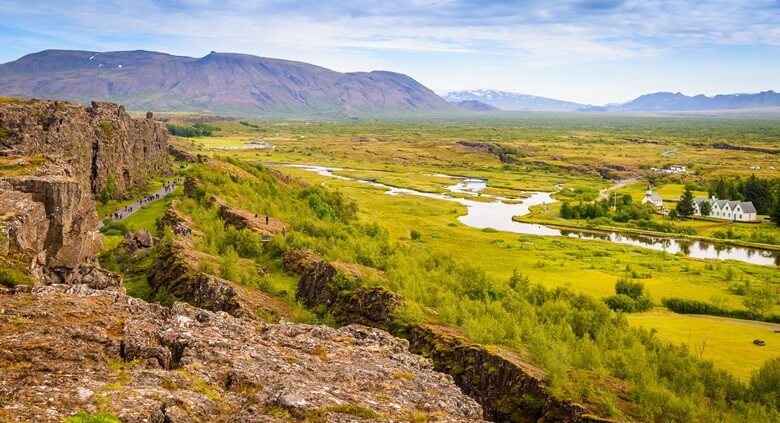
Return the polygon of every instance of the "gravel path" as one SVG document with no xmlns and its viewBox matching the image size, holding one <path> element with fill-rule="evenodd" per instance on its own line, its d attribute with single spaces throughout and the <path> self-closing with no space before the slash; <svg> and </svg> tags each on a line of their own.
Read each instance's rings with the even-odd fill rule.
<svg viewBox="0 0 780 423">
<path fill-rule="evenodd" d="M 114 220 L 120 221 L 125 219 L 137 212 L 143 205 L 149 204 L 162 199 L 172 192 L 175 187 L 181 184 L 182 180 L 178 179 L 174 181 L 174 187 L 170 190 L 168 190 L 165 185 L 156 191 L 129 205 L 129 210 L 124 207 L 117 212 L 117 217 L 112 213 L 110 217 Z M 101 219 L 96 229 L 100 230 L 105 225 Z"/>
</svg>

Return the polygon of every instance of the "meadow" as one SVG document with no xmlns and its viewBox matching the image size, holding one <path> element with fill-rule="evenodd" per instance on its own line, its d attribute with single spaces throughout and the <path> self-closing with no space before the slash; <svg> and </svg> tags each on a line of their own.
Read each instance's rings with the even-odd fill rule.
<svg viewBox="0 0 780 423">
<path fill-rule="evenodd" d="M 247 235 L 222 226 L 214 211 L 192 199 L 184 199 L 179 207 L 191 216 L 205 236 L 195 239 L 198 248 L 218 259 L 203 268 L 226 278 L 279 296 L 295 290 L 295 280 L 281 272 L 277 254 L 287 248 L 311 248 L 328 258 L 378 268 L 387 274 L 386 286 L 423 308 L 411 311 L 408 319 L 433 318 L 420 310 L 435 310 L 436 321 L 458 327 L 472 340 L 509 347 L 546 370 L 553 391 L 591 403 L 607 414 L 653 420 L 724 419 L 695 399 L 704 392 L 681 381 L 666 380 L 668 353 L 685 358 L 690 379 L 723 369 L 738 378 L 732 381 L 709 375 L 728 392 L 716 393 L 706 384 L 707 396 L 733 402 L 731 384 L 747 383 L 768 358 L 778 357 L 775 343 L 764 329 L 715 320 L 670 314 L 661 308 L 661 298 L 673 297 L 709 300 L 730 308 L 742 308 L 743 298 L 733 288 L 748 285 L 780 286 L 777 268 L 734 261 L 702 260 L 600 241 L 526 235 L 471 228 L 457 221 L 466 208 L 456 202 L 400 195 L 388 196 L 383 189 L 357 182 L 338 180 L 276 163 L 299 163 L 343 167 L 335 173 L 428 192 L 443 192 L 454 180 L 443 175 L 486 178 L 490 193 L 516 199 L 523 197 L 522 191 L 568 188 L 580 199 L 594 198 L 613 183 L 601 177 L 599 171 L 612 170 L 620 177 L 636 176 L 667 159 L 660 156 L 669 146 L 624 141 L 621 137 L 648 136 L 653 131 L 644 120 L 633 133 L 628 126 L 588 128 L 586 122 L 562 123 L 542 119 L 528 124 L 499 122 L 492 125 L 383 123 L 332 124 L 305 122 L 256 122 L 257 128 L 234 122 L 214 123 L 222 129 L 209 137 L 175 140 L 175 144 L 194 153 L 223 157 L 255 174 L 260 182 L 237 182 L 197 165 L 187 173 L 204 181 L 204 190 L 225 197 L 232 205 L 283 218 L 292 228 L 286 237 L 272 243 L 270 252 L 260 252 Z M 600 299 L 615 294 L 615 283 L 622 278 L 642 282 L 656 308 L 650 312 L 597 323 L 588 342 L 577 329 L 580 313 L 608 313 Z M 708 148 L 691 145 L 720 139 L 735 131 L 733 127 L 700 128 L 692 134 L 675 121 L 655 132 L 661 142 L 679 145 L 675 155 L 690 149 L 712 153 Z M 266 165 L 311 185 L 296 195 L 277 188 L 265 171 L 255 172 Z M 747 120 L 735 123 L 746 128 L 758 127 L 746 142 L 751 145 L 769 145 L 778 125 Z M 503 162 L 494 152 L 458 143 L 477 139 L 513 150 L 511 160 Z M 265 151 L 217 150 L 221 146 L 236 146 L 259 137 L 275 146 Z M 666 181 L 658 187 L 671 200 L 688 181 Z M 341 218 L 338 196 L 356 203 L 357 215 Z M 264 278 L 243 270 L 248 259 L 270 269 Z M 698 172 L 687 176 L 697 182 L 707 177 L 706 165 L 683 162 Z M 749 152 L 729 164 L 735 174 L 754 159 Z M 643 195 L 643 183 L 637 181 L 620 191 L 636 196 Z M 619 334 L 637 340 L 618 345 L 599 337 Z M 629 371 L 620 364 L 620 357 L 632 356 L 640 368 Z M 613 376 L 629 383 L 616 391 L 603 383 Z M 766 337 L 768 347 L 753 346 L 751 337 Z M 654 332 L 625 332 L 628 323 Z M 634 409 L 619 406 L 625 398 L 639 405 Z M 750 407 L 741 409 L 742 420 L 750 420 Z M 663 354 L 646 352 L 663 344 Z M 704 370 L 709 365 L 699 359 L 712 360 L 716 369 Z M 325 214 L 311 207 L 327 203 Z M 687 133 L 687 140 L 676 140 L 677 133 Z M 622 169 L 612 165 L 613 161 L 623 160 Z M 692 338 L 686 327 L 697 328 Z M 548 296 L 556 301 L 537 303 Z M 538 288 L 518 289 L 528 283 Z"/>
</svg>

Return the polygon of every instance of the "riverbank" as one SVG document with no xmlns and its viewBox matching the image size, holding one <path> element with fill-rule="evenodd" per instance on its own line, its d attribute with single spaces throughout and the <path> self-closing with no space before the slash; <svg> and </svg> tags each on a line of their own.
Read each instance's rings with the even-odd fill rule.
<svg viewBox="0 0 780 423">
<path fill-rule="evenodd" d="M 611 233 L 638 235 L 668 239 L 688 239 L 694 241 L 699 241 L 714 245 L 749 248 L 776 252 L 780 252 L 780 245 L 756 243 L 738 240 L 723 239 L 676 233 L 669 233 L 616 226 L 604 225 L 583 225 L 573 222 L 565 220 L 550 220 L 530 218 L 526 215 L 513 216 L 513 221 L 530 224 L 538 224 L 562 230 L 568 229 L 598 234 Z"/>
</svg>

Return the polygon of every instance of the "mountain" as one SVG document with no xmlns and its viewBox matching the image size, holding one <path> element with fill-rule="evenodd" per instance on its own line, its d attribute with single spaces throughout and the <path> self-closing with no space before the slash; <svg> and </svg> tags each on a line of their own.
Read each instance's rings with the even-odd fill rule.
<svg viewBox="0 0 780 423">
<path fill-rule="evenodd" d="M 46 50 L 0 65 L 0 95 L 70 100 L 85 103 L 93 100 L 121 102 L 131 110 L 218 112 L 244 115 L 267 114 L 352 115 L 356 113 L 404 112 L 440 110 L 452 107 L 429 89 L 406 75 L 384 71 L 342 73 L 306 63 L 241 54 L 212 52 L 201 59 L 147 51 L 94 52 L 63 50 Z"/>
<path fill-rule="evenodd" d="M 475 100 L 498 108 L 502 110 L 515 111 L 574 111 L 586 105 L 565 101 L 530 95 L 494 90 L 473 90 L 471 91 L 459 91 L 451 92 L 441 95 L 444 99 L 452 103 L 458 103 L 464 101 Z"/>
<path fill-rule="evenodd" d="M 604 106 L 603 110 L 612 111 L 651 112 L 658 111 L 692 111 L 725 110 L 780 107 L 780 94 L 770 90 L 753 94 L 737 94 L 717 95 L 710 97 L 701 94 L 694 96 L 687 96 L 681 93 L 661 92 L 643 95 L 624 104 Z"/>
<path fill-rule="evenodd" d="M 490 105 L 476 100 L 467 100 L 463 101 L 452 103 L 452 104 L 459 108 L 467 111 L 476 112 L 489 112 L 500 111 L 500 109 L 496 107 Z"/>
</svg>

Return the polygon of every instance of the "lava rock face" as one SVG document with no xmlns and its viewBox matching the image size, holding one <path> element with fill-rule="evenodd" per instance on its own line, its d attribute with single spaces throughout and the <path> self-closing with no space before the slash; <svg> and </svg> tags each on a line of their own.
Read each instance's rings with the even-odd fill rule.
<svg viewBox="0 0 780 423">
<path fill-rule="evenodd" d="M 111 103 L 93 102 L 91 107 L 59 101 L 19 100 L 0 103 L 0 146 L 6 153 L 21 156 L 43 155 L 60 158 L 69 168 L 68 173 L 86 184 L 95 198 L 108 184 L 109 175 L 113 176 L 118 196 L 129 188 L 144 183 L 150 175 L 170 174 L 170 165 L 168 157 L 167 130 L 162 124 L 152 119 L 133 119 L 126 112 L 123 106 Z"/>
<path fill-rule="evenodd" d="M 94 288 L 120 287 L 119 279 L 98 268 L 96 257 L 103 245 L 102 236 L 96 229 L 98 222 L 94 202 L 85 187 L 75 180 L 60 176 L 0 178 L 0 210 L 4 211 L 5 217 L 1 231 L 8 241 L 9 250 L 29 259 L 31 274 L 44 284 L 59 283 L 87 283 Z M 82 281 L 81 276 L 91 274 L 89 283 Z"/>
<path fill-rule="evenodd" d="M 0 105 L 0 158 L 39 164 L 24 166 L 22 173 L 0 174 L 0 245 L 0 266 L 13 261 L 15 266 L 22 267 L 42 284 L 87 284 L 93 288 L 123 289 L 119 278 L 100 268 L 95 255 L 102 249 L 102 235 L 97 231 L 98 223 L 94 199 L 114 179 L 113 195 L 120 196 L 128 189 L 144 183 L 148 177 L 171 174 L 167 151 L 167 131 L 161 124 L 150 119 L 132 119 L 121 106 L 108 103 L 93 103 L 92 107 L 54 101 L 4 99 Z"/>
<path fill-rule="evenodd" d="M 355 325 L 338 328 L 288 323 L 268 324 L 199 309 L 178 302 L 170 309 L 115 292 L 89 289 L 83 285 L 57 285 L 4 291 L 0 299 L 0 421 L 59 421 L 80 411 L 116 413 L 124 422 L 181 422 L 196 421 L 269 422 L 302 420 L 335 422 L 408 421 L 482 422 L 482 408 L 455 386 L 450 377 L 433 371 L 431 362 L 408 352 L 408 343 L 376 329 Z"/>
</svg>

